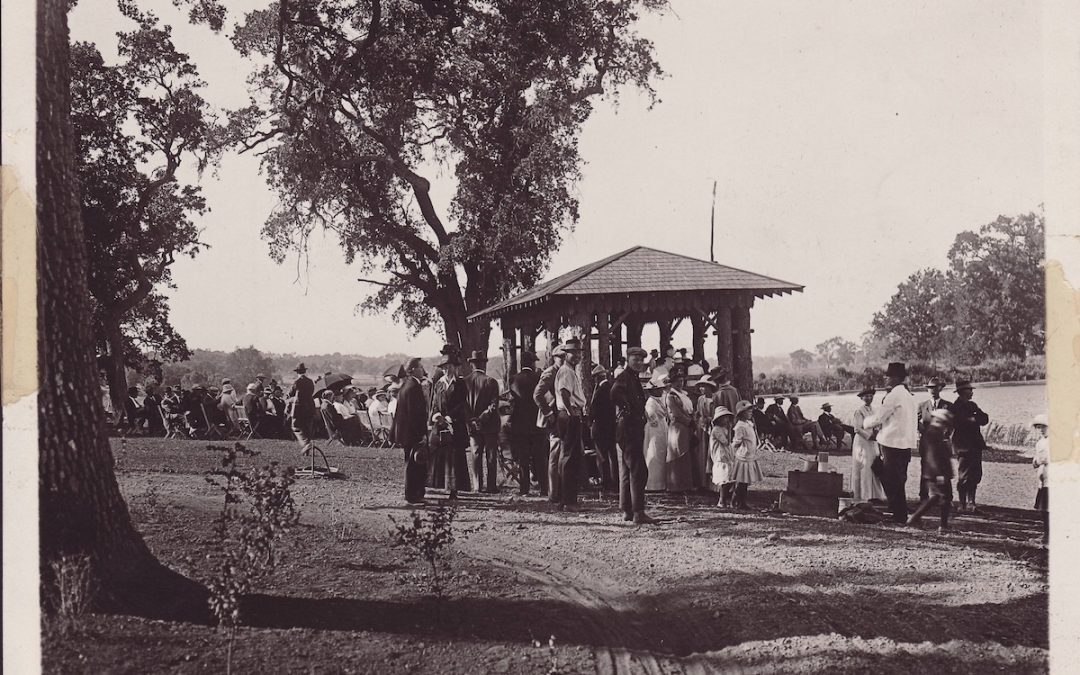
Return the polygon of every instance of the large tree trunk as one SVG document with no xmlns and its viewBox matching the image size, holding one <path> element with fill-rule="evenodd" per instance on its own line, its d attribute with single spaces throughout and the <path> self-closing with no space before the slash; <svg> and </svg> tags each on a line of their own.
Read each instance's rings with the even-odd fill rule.
<svg viewBox="0 0 1080 675">
<path fill-rule="evenodd" d="M 105 319 L 105 326 L 108 355 L 103 359 L 107 376 L 107 382 L 115 418 L 118 419 L 123 412 L 127 388 L 127 377 L 124 353 L 124 338 L 119 319 L 118 321 L 107 315 Z"/>
<path fill-rule="evenodd" d="M 39 489 L 42 584 L 50 584 L 50 564 L 62 555 L 85 554 L 90 558 L 97 581 L 97 608 L 108 611 L 129 611 L 156 617 L 208 618 L 205 589 L 158 564 L 133 526 L 114 474 L 114 462 L 103 421 L 88 304 L 85 249 L 74 163 L 75 146 L 70 117 L 70 74 L 66 0 L 38 0 L 37 60 L 38 350 L 40 380 L 39 407 Z"/>
</svg>

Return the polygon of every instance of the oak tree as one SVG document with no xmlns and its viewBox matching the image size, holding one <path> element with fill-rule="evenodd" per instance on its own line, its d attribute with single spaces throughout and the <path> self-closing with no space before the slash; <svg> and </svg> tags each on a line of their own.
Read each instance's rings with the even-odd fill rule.
<svg viewBox="0 0 1080 675">
<path fill-rule="evenodd" d="M 537 281 L 566 233 L 578 219 L 577 183 L 583 161 L 578 148 L 579 133 L 597 98 L 614 95 L 626 85 L 654 94 L 652 83 L 661 73 L 650 42 L 636 33 L 640 13 L 662 10 L 662 0 L 572 0 L 554 5 L 518 0 L 493 3 L 470 0 L 280 0 L 268 9 L 248 13 L 231 38 L 239 52 L 259 64 L 250 77 L 251 105 L 231 113 L 232 133 L 243 150 L 261 153 L 265 175 L 281 201 L 262 229 L 273 257 L 280 261 L 292 252 L 305 253 L 311 232 L 320 227 L 336 233 L 346 257 L 375 289 L 361 304 L 366 311 L 387 312 L 416 332 L 433 325 L 463 349 L 487 348 L 488 326 L 468 323 L 467 316 Z M 453 187 L 449 203 L 438 203 L 432 187 L 437 180 Z"/>
</svg>

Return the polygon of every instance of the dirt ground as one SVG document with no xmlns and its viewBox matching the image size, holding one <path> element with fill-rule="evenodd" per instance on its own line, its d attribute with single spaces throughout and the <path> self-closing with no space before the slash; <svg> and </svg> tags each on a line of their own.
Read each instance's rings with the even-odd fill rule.
<svg viewBox="0 0 1080 675">
<path fill-rule="evenodd" d="M 1031 467 L 1018 461 L 989 462 L 980 496 L 986 513 L 957 517 L 952 535 L 767 512 L 801 455 L 777 454 L 766 462 L 767 481 L 750 491 L 751 512 L 721 511 L 706 496 L 653 498 L 650 510 L 660 525 L 637 527 L 623 522 L 614 499 L 590 490 L 579 512 L 556 512 L 537 496 L 521 498 L 508 486 L 498 495 L 465 495 L 458 508 L 449 600 L 442 609 L 402 575 L 417 569 L 388 544 L 388 527 L 410 516 L 402 495 L 402 451 L 335 447 L 330 456 L 349 478 L 342 481 L 300 480 L 294 489 L 302 523 L 285 540 L 283 564 L 246 604 L 233 658 L 234 672 L 402 673 L 775 673 L 1046 672 L 1048 657 L 1046 551 L 1038 541 L 1039 523 L 1029 506 L 1034 488 Z M 114 442 L 119 479 L 140 530 L 159 559 L 194 579 L 208 579 L 206 555 L 222 495 L 201 475 L 219 460 L 204 442 L 140 439 Z M 54 673 L 198 673 L 225 671 L 226 638 L 213 627 L 98 614 L 87 618 L 72 637 L 45 639 L 45 670 Z M 257 440 L 249 445 L 263 453 L 249 463 L 298 462 L 293 443 Z M 431 491 L 429 506 L 446 497 L 443 491 Z"/>
</svg>

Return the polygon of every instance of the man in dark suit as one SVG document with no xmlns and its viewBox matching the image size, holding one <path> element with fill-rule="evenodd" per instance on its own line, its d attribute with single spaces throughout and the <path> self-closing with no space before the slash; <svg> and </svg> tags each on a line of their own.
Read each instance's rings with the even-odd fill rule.
<svg viewBox="0 0 1080 675">
<path fill-rule="evenodd" d="M 624 519 L 639 524 L 650 524 L 656 522 L 645 514 L 645 487 L 649 476 L 644 454 L 644 431 L 646 423 L 645 404 L 648 398 L 641 384 L 640 375 L 645 369 L 646 351 L 638 346 L 627 349 L 627 366 L 614 381 L 611 388 L 610 397 L 617 411 L 616 434 L 619 463 L 620 495 L 620 506 L 624 514 Z"/>
<path fill-rule="evenodd" d="M 300 363 L 293 371 L 299 375 L 290 390 L 290 397 L 294 397 L 294 401 L 292 417 L 292 431 L 301 447 L 303 455 L 311 454 L 313 448 L 312 427 L 316 413 L 316 407 L 314 399 L 314 383 L 306 374 L 306 367 L 304 363 Z"/>
<path fill-rule="evenodd" d="M 403 448 L 406 466 L 405 475 L 405 499 L 410 504 L 424 503 L 426 470 L 423 454 L 426 448 L 427 434 L 427 405 L 421 383 L 426 374 L 420 358 L 412 358 L 406 365 L 406 376 L 399 392 L 397 406 L 391 426 L 391 436 L 396 444 Z"/>
<path fill-rule="evenodd" d="M 986 445 L 981 428 L 989 423 L 989 417 L 973 400 L 973 387 L 970 380 L 961 378 L 956 381 L 955 390 L 958 398 L 947 408 L 955 420 L 951 439 L 953 448 L 958 460 L 957 485 L 960 511 L 977 512 L 976 503 L 976 492 L 982 477 L 982 458 Z"/>
<path fill-rule="evenodd" d="M 548 478 L 547 463 L 549 447 L 544 429 L 537 426 L 537 417 L 539 409 L 533 397 L 539 377 L 534 368 L 537 358 L 532 352 L 524 351 L 521 357 L 522 370 L 513 377 L 510 389 L 512 407 L 509 421 L 510 429 L 510 444 L 520 469 L 519 493 L 523 495 L 528 494 L 531 483 L 530 476 L 534 476 L 538 482 L 541 496 L 548 496 Z"/>
<path fill-rule="evenodd" d="M 561 345 L 557 345 L 550 350 L 551 364 L 540 374 L 532 397 L 538 408 L 536 424 L 547 432 L 549 444 L 548 474 L 549 502 L 560 503 L 560 485 L 558 479 L 559 474 L 560 442 L 555 425 L 556 409 L 554 383 L 557 372 L 564 362 L 566 354 Z"/>
<path fill-rule="evenodd" d="M 431 458 L 432 462 L 442 461 L 443 469 L 443 478 L 450 499 L 456 499 L 458 490 L 468 490 L 469 482 L 465 453 L 469 443 L 467 427 L 466 394 L 464 382 L 457 374 L 461 365 L 459 356 L 455 353 L 446 353 L 444 362 L 439 365 L 445 373 L 433 386 L 432 415 L 432 429 L 429 436 L 429 445 L 433 452 L 438 449 L 438 455 Z"/>
<path fill-rule="evenodd" d="M 615 489 L 618 481 L 618 460 L 616 448 L 616 410 L 611 398 L 612 381 L 603 365 L 597 364 L 591 372 L 597 384 L 594 389 L 589 408 L 590 426 L 590 434 L 598 454 L 598 463 L 603 487 L 606 491 Z"/>
<path fill-rule="evenodd" d="M 267 415 L 262 399 L 259 395 L 259 389 L 257 383 L 252 383 L 247 386 L 246 392 L 242 399 L 242 404 L 251 429 L 254 435 L 261 437 L 272 437 L 273 432 L 268 426 L 270 422 Z"/>
<path fill-rule="evenodd" d="M 470 448 L 470 472 L 474 491 L 497 492 L 496 481 L 498 466 L 498 439 L 501 423 L 497 408 L 499 400 L 499 389 L 497 381 L 486 374 L 487 355 L 474 350 L 468 360 L 473 366 L 473 372 L 464 378 L 466 393 L 466 410 Z M 484 483 L 484 467 L 486 463 L 487 472 L 486 489 Z"/>
</svg>

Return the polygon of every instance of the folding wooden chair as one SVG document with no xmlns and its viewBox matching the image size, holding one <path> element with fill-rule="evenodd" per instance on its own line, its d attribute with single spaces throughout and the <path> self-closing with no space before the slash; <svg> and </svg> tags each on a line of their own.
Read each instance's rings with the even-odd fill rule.
<svg viewBox="0 0 1080 675">
<path fill-rule="evenodd" d="M 163 423 L 166 433 L 164 438 L 168 439 L 176 437 L 186 436 L 183 430 L 180 426 L 180 421 L 175 419 L 170 419 L 165 410 L 164 407 L 159 406 L 158 411 Z"/>
<path fill-rule="evenodd" d="M 358 410 L 357 415 L 363 427 L 368 431 L 371 440 L 366 445 L 366 447 L 373 447 L 377 441 L 377 431 L 372 421 L 370 414 L 365 410 Z"/>
<path fill-rule="evenodd" d="M 378 413 L 379 420 L 381 447 L 391 448 L 396 446 L 391 437 L 391 432 L 393 420 L 393 416 L 387 412 L 379 410 Z"/>
<path fill-rule="evenodd" d="M 205 403 L 200 403 L 200 409 L 203 415 L 204 420 L 206 424 L 206 437 L 208 440 L 211 436 L 215 436 L 221 440 L 227 440 L 227 435 L 218 425 L 214 423 L 206 407 Z"/>
<path fill-rule="evenodd" d="M 254 438 L 259 438 L 242 404 L 234 406 L 238 416 L 238 422 L 240 429 L 240 433 L 239 440 L 248 440 Z"/>
<path fill-rule="evenodd" d="M 346 445 L 341 433 L 334 424 L 329 411 L 326 407 L 320 407 L 320 415 L 327 432 L 327 436 L 328 440 L 327 445 L 328 449 L 335 442 L 343 446 Z"/>
</svg>

